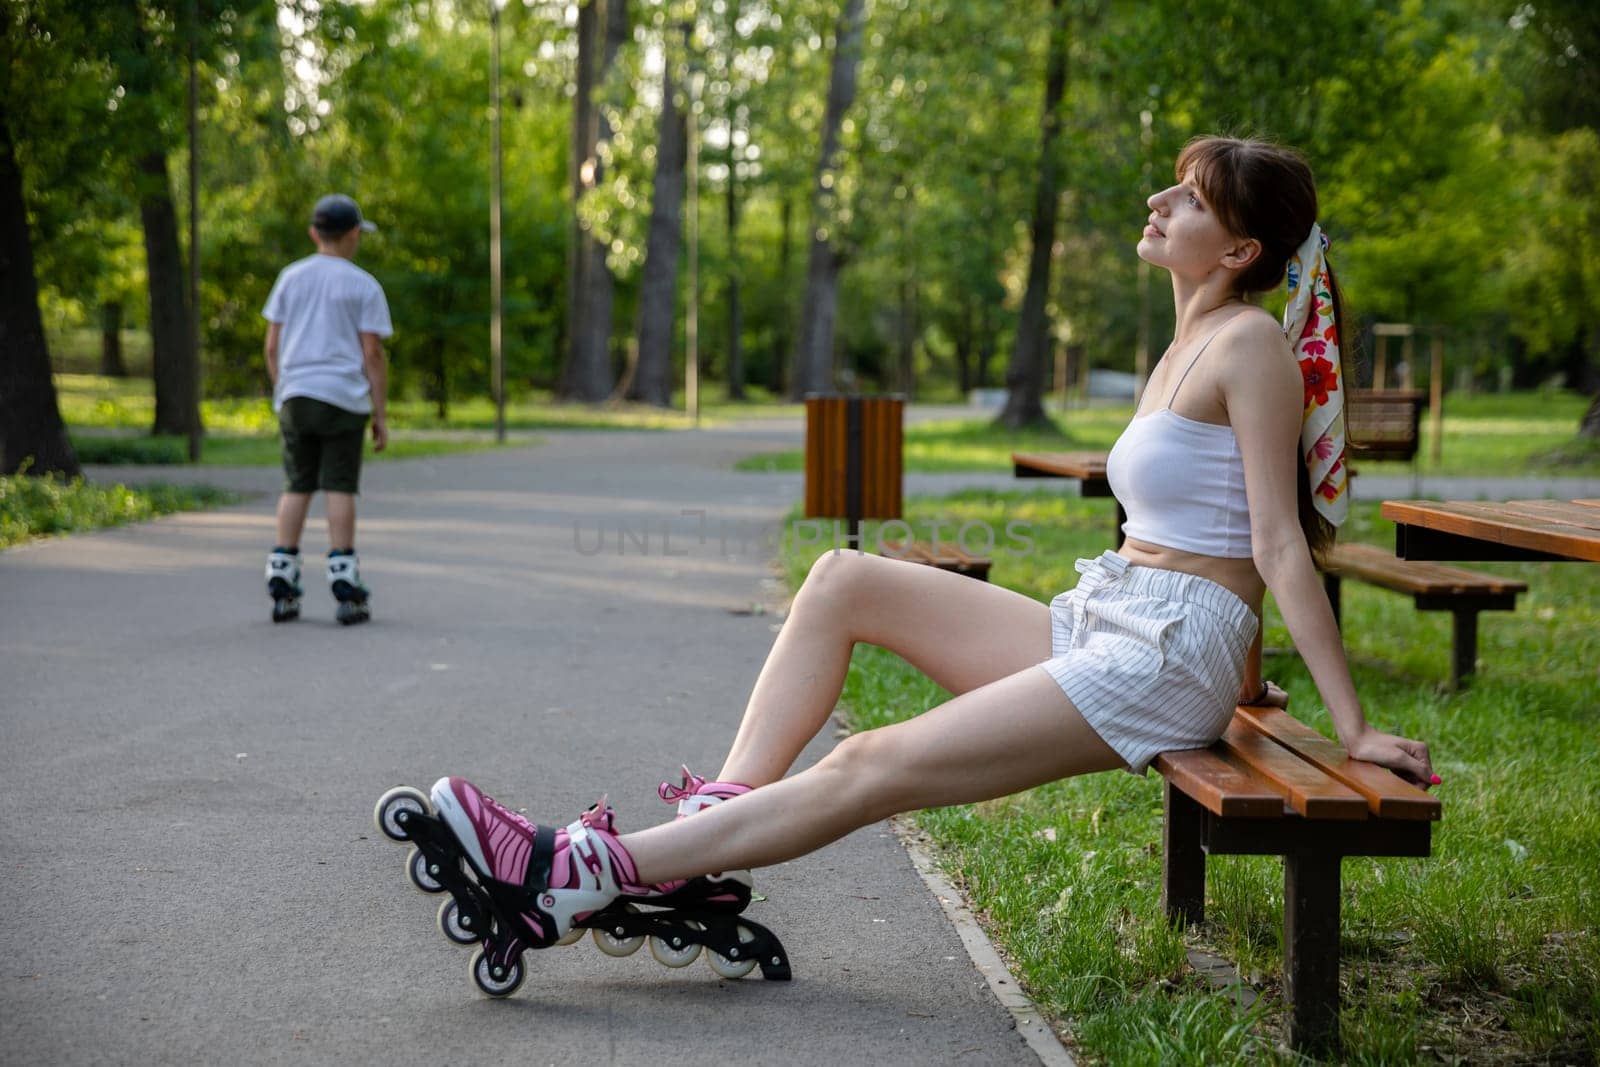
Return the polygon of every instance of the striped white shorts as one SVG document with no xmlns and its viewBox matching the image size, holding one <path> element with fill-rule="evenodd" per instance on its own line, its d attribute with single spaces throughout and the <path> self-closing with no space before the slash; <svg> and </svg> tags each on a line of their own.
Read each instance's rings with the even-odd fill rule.
<svg viewBox="0 0 1600 1067">
<path fill-rule="evenodd" d="M 1094 730 L 1127 764 L 1131 773 L 1144 774 L 1151 759 L 1163 751 L 1207 747 L 1221 736 L 1233 716 L 1241 687 L 1246 656 L 1260 623 L 1240 597 L 1213 581 L 1183 572 L 1131 566 L 1126 559 L 1109 550 L 1096 559 L 1078 559 L 1079 585 L 1052 600 L 1052 657 L 1042 664 Z"/>
</svg>

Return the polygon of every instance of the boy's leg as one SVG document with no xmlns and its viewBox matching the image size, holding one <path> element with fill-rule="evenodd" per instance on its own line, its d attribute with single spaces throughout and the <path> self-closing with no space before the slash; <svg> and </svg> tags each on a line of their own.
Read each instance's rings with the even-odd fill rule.
<svg viewBox="0 0 1600 1067">
<path fill-rule="evenodd" d="M 285 401 L 279 413 L 282 458 L 285 475 L 285 488 L 278 504 L 276 538 L 278 547 L 297 548 L 301 539 L 311 497 L 318 484 L 318 472 L 322 462 L 321 440 L 314 427 L 306 425 L 314 402 L 302 397 L 292 397 Z"/>
<path fill-rule="evenodd" d="M 306 520 L 311 496 L 310 492 L 297 492 L 285 491 L 280 497 L 277 510 L 276 535 L 276 545 L 287 548 L 298 548 Z"/>
<path fill-rule="evenodd" d="M 719 871 L 769 865 L 806 854 L 857 829 L 902 811 L 991 799 L 1065 777 L 1126 766 L 1089 725 L 1047 672 L 1031 667 L 960 696 L 913 719 L 848 737 L 815 767 L 685 818 L 622 837 L 642 882 L 654 883 Z"/>
<path fill-rule="evenodd" d="M 355 545 L 356 505 L 367 416 L 324 404 L 319 413 L 323 419 L 323 447 L 319 483 L 326 495 L 330 551 L 354 551 Z"/>
<path fill-rule="evenodd" d="M 328 491 L 325 495 L 325 503 L 329 532 L 329 545 L 332 550 L 353 550 L 355 544 L 356 498 L 352 493 Z"/>
<path fill-rule="evenodd" d="M 1016 592 L 924 565 L 849 552 L 821 556 L 802 586 L 753 690 L 731 751 L 717 778 L 754 787 L 779 780 L 835 710 L 855 642 L 865 642 L 892 650 L 948 691 L 959 695 L 1048 659 L 1051 652 L 1051 620 L 1048 606 Z"/>
</svg>

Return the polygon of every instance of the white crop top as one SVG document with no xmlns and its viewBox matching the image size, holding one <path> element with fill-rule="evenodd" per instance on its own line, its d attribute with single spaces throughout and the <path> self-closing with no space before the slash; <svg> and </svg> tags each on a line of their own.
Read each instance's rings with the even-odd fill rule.
<svg viewBox="0 0 1600 1067">
<path fill-rule="evenodd" d="M 1107 457 L 1106 474 L 1109 486 L 1128 516 L 1122 530 L 1127 537 L 1152 544 L 1215 557 L 1244 559 L 1251 556 L 1251 530 L 1241 451 L 1231 427 L 1192 420 L 1173 412 L 1169 404 L 1153 413 L 1133 418 Z M 1184 373 L 1184 379 L 1210 343 L 1210 337 Z"/>
</svg>

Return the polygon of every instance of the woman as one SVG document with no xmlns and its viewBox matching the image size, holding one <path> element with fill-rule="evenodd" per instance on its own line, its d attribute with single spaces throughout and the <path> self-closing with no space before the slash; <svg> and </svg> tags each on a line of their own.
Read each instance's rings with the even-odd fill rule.
<svg viewBox="0 0 1600 1067">
<path fill-rule="evenodd" d="M 1311 552 L 1328 544 L 1345 502 L 1337 343 L 1337 293 L 1323 256 L 1312 173 L 1297 153 L 1263 142 L 1208 138 L 1188 144 L 1176 163 L 1177 184 L 1152 196 L 1138 255 L 1172 274 L 1176 336 L 1153 372 L 1140 410 L 1109 456 L 1108 477 L 1128 516 L 1122 548 L 1077 564 L 1081 582 L 1047 606 L 1020 594 L 920 565 L 872 556 L 828 553 L 813 566 L 758 680 L 728 757 L 714 783 L 687 774 L 682 789 L 661 788 L 690 818 L 619 836 L 604 801 L 564 831 L 537 828 L 458 778 L 440 779 L 431 799 L 480 879 L 528 887 L 509 918 L 523 943 L 539 948 L 573 932 L 573 922 L 618 899 L 740 908 L 749 899 L 748 869 L 792 859 L 897 812 L 995 798 L 1069 776 L 1120 768 L 1140 773 L 1160 751 L 1208 746 L 1222 734 L 1237 703 L 1283 700 L 1259 675 L 1259 620 L 1269 588 L 1348 751 L 1421 785 L 1435 784 L 1426 744 L 1377 731 L 1365 719 Z M 813 768 L 782 778 L 835 708 L 856 641 L 893 650 L 956 696 L 909 721 L 849 736 Z M 1282 283 L 1287 269 L 1292 293 L 1285 327 L 1245 299 Z"/>
</svg>

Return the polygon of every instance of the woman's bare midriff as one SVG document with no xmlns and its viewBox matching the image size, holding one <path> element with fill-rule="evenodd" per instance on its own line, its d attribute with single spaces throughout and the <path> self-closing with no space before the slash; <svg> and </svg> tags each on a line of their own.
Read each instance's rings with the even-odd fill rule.
<svg viewBox="0 0 1600 1067">
<path fill-rule="evenodd" d="M 1265 587 L 1251 558 L 1227 558 L 1204 555 L 1152 544 L 1128 538 L 1118 550 L 1118 554 L 1127 559 L 1132 566 L 1159 568 L 1195 575 L 1217 583 L 1235 594 L 1260 618 Z"/>
</svg>

